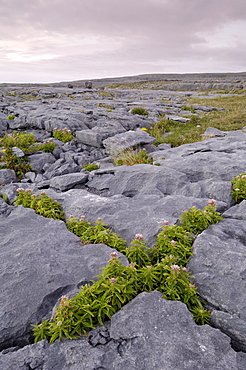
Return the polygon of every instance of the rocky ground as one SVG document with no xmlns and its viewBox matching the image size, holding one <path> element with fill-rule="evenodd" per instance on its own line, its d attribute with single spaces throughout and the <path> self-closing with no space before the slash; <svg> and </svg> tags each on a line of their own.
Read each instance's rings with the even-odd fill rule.
<svg viewBox="0 0 246 370">
<path fill-rule="evenodd" d="M 0 304 L 0 368 L 4 370 L 49 369 L 117 370 L 152 369 L 162 370 L 181 369 L 242 370 L 246 368 L 246 319 L 245 315 L 246 243 L 246 200 L 235 206 L 231 196 L 231 179 L 246 170 L 246 131 L 242 130 L 226 132 L 216 132 L 214 137 L 195 143 L 173 148 L 166 144 L 154 147 L 153 138 L 141 128 L 148 128 L 164 114 L 180 124 L 185 124 L 186 120 L 180 110 L 186 97 L 200 95 L 196 90 L 175 91 L 159 89 L 109 89 L 102 87 L 92 88 L 59 86 L 1 86 L 0 91 L 0 131 L 2 135 L 17 130 L 35 134 L 38 141 L 45 142 L 50 139 L 55 128 L 69 128 L 76 138 L 67 144 L 55 139 L 57 146 L 53 153 L 36 152 L 28 154 L 33 171 L 27 173 L 22 181 L 17 180 L 14 170 L 0 169 L 0 193 L 8 197 L 8 204 L 0 197 L 0 273 L 1 279 Z M 153 246 L 164 219 L 174 225 L 184 210 L 192 206 L 203 208 L 211 197 L 217 201 L 218 211 L 222 212 L 223 220 L 201 233 L 194 242 L 194 254 L 188 265 L 202 298 L 206 300 L 212 312 L 211 325 L 197 326 L 184 303 L 176 301 L 166 301 L 159 292 L 141 293 L 112 317 L 109 323 L 92 331 L 88 338 L 58 342 L 51 345 L 44 341 L 33 344 L 31 325 L 51 317 L 56 302 L 63 294 L 74 295 L 80 286 L 90 281 L 108 261 L 113 248 L 100 244 L 81 245 L 78 237 L 68 231 L 64 222 L 45 218 L 21 206 L 16 207 L 10 204 L 16 197 L 18 187 L 30 188 L 37 194 L 43 191 L 62 204 L 66 217 L 84 215 L 87 220 L 93 222 L 99 217 L 129 243 L 137 233 L 142 233 L 149 246 Z M 159 166 L 144 164 L 114 167 L 111 157 L 121 150 L 133 147 L 145 148 Z M 132 115 L 131 108 L 141 106 L 148 110 L 148 116 Z M 89 172 L 81 167 L 89 163 L 96 163 L 100 169 Z M 217 108 L 200 106 L 196 114 Z M 236 89 L 245 82 L 232 81 Z M 14 115 L 14 119 L 8 120 L 9 115 Z M 126 257 L 121 256 L 126 265 Z"/>
</svg>

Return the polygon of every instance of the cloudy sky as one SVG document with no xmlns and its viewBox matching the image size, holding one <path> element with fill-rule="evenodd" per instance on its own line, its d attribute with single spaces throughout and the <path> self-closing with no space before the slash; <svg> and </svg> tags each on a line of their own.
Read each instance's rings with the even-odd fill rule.
<svg viewBox="0 0 246 370">
<path fill-rule="evenodd" d="M 53 82 L 133 75 L 147 73 L 238 72 L 246 71 L 246 0 L 0 0 L 0 82 Z"/>
</svg>

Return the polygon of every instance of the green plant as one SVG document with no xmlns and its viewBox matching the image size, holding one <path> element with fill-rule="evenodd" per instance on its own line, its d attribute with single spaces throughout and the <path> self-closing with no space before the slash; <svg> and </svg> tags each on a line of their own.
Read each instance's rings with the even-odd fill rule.
<svg viewBox="0 0 246 370">
<path fill-rule="evenodd" d="M 129 261 L 134 263 L 138 267 L 142 267 L 148 265 L 151 263 L 149 253 L 148 255 L 148 250 L 149 248 L 147 247 L 142 234 L 135 234 L 135 239 L 131 242 L 129 247 L 125 249 L 125 254 L 127 258 Z"/>
<path fill-rule="evenodd" d="M 56 129 L 54 129 L 53 136 L 55 138 L 65 143 L 66 142 L 68 142 L 74 139 L 74 136 L 68 128 L 63 128 L 62 130 Z"/>
<path fill-rule="evenodd" d="M 25 157 L 18 157 L 13 153 L 12 149 L 8 147 L 8 148 L 4 150 L 4 155 L 1 159 L 1 161 L 5 163 L 4 164 L 0 164 L 0 169 L 6 168 L 14 170 L 16 175 L 18 179 L 22 179 L 23 178 L 25 173 L 31 171 L 32 169 L 27 158 Z"/>
<path fill-rule="evenodd" d="M 207 228 L 208 228 L 208 226 L 212 224 L 217 223 L 222 219 L 221 215 L 216 210 L 216 201 L 214 200 L 210 200 L 209 199 L 207 207 L 206 205 L 203 210 L 197 209 L 196 207 L 192 207 L 184 212 L 180 217 L 180 225 L 187 231 L 191 233 L 196 234 L 200 233 Z"/>
<path fill-rule="evenodd" d="M 232 194 L 233 200 L 237 203 L 238 203 L 244 199 L 246 199 L 246 172 L 245 172 L 233 178 L 232 183 Z"/>
<path fill-rule="evenodd" d="M 53 200 L 49 197 L 43 192 L 38 195 L 33 194 L 30 189 L 25 189 L 27 190 L 21 188 L 17 189 L 18 195 L 15 201 L 15 206 L 21 205 L 27 208 L 33 209 L 36 213 L 48 218 L 52 218 L 56 220 L 64 220 L 64 214 L 61 205 L 57 201 Z"/>
<path fill-rule="evenodd" d="M 14 120 L 15 119 L 15 115 L 13 114 L 11 115 L 10 115 L 6 118 L 9 120 Z"/>
<path fill-rule="evenodd" d="M 34 146 L 33 150 L 36 151 L 40 151 L 38 150 L 48 153 L 52 153 L 55 148 L 56 148 L 56 144 L 51 140 L 48 140 L 50 141 L 40 144 L 36 144 L 38 145 Z"/>
<path fill-rule="evenodd" d="M 6 148 L 19 147 L 24 153 L 28 152 L 29 147 L 35 143 L 35 137 L 33 133 L 28 134 L 20 132 L 21 133 L 19 133 L 15 131 L 10 135 L 6 134 L 5 135 L 4 137 L 0 139 L 0 145 Z"/>
<path fill-rule="evenodd" d="M 184 266 L 187 264 L 189 259 L 192 254 L 192 245 L 193 239 L 192 235 L 188 232 L 181 226 L 174 225 L 170 227 L 166 220 L 165 223 L 162 227 L 162 231 L 157 235 L 157 240 L 152 250 L 152 263 L 160 262 L 165 256 L 170 255 L 174 256 L 177 264 Z"/>
<path fill-rule="evenodd" d="M 88 171 L 91 171 L 99 169 L 99 166 L 95 164 L 88 164 L 82 167 L 84 168 L 84 169 Z"/>
<path fill-rule="evenodd" d="M 86 244 L 91 243 L 91 244 L 102 243 L 116 249 L 121 252 L 124 252 L 126 247 L 126 243 L 123 239 L 104 224 L 100 218 L 97 220 L 95 226 L 85 220 L 83 215 L 79 220 L 71 216 L 66 222 L 67 227 L 69 231 L 73 232 L 75 235 L 79 236 L 82 241 L 82 244 Z"/>
<path fill-rule="evenodd" d="M 148 114 L 147 110 L 141 107 L 134 107 L 136 108 L 132 108 L 131 111 L 132 114 L 144 115 L 148 115 Z"/>
<path fill-rule="evenodd" d="M 181 109 L 187 111 L 191 111 L 189 112 L 195 113 L 195 111 L 194 107 L 185 105 L 184 106 L 183 105 Z"/>
<path fill-rule="evenodd" d="M 126 165 L 131 166 L 135 164 L 153 164 L 153 158 L 148 156 L 146 150 L 135 150 L 131 148 L 130 148 L 126 150 L 125 150 L 117 155 L 114 159 L 114 164 L 117 166 Z"/>
</svg>

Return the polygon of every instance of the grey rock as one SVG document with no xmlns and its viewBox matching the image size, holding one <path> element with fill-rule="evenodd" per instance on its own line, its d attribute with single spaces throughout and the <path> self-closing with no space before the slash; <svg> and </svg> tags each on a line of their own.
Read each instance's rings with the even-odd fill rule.
<svg viewBox="0 0 246 370">
<path fill-rule="evenodd" d="M 60 158 L 60 159 L 56 161 L 47 168 L 44 174 L 44 176 L 46 179 L 50 179 L 53 177 L 64 175 L 70 173 L 78 172 L 80 171 L 80 167 L 72 160 L 68 161 L 66 161 L 62 158 Z"/>
<path fill-rule="evenodd" d="M 67 174 L 59 176 L 53 177 L 50 182 L 50 187 L 61 191 L 65 191 L 70 189 L 74 187 L 76 185 L 82 184 L 86 182 L 88 178 L 88 174 L 78 172 L 80 173 L 75 173 Z"/>
<path fill-rule="evenodd" d="M 41 368 L 47 370 L 54 368 L 75 370 L 79 369 L 88 370 L 98 369 L 117 370 L 138 370 L 160 369 L 171 370 L 175 369 L 196 370 L 210 369 L 217 370 L 239 370 L 245 359 L 241 354 L 239 355 L 230 348 L 229 338 L 218 330 L 207 325 L 203 326 L 196 325 L 186 307 L 183 303 L 164 300 L 159 292 L 155 291 L 151 293 L 141 293 L 112 317 L 109 329 L 109 339 L 106 329 L 99 331 L 105 335 L 106 343 L 95 346 L 91 345 L 85 338 L 48 345 L 46 341 L 42 341 L 36 344 L 30 345 L 16 351 L 0 354 L 0 365 L 4 368 L 12 370 L 24 370 L 31 367 Z"/>
<path fill-rule="evenodd" d="M 221 137 L 225 136 L 225 133 L 218 129 L 213 127 L 208 127 L 202 136 L 203 136 L 204 139 L 214 137 Z"/>
<path fill-rule="evenodd" d="M 116 155 L 121 152 L 125 150 L 130 148 L 134 148 L 140 145 L 142 145 L 152 143 L 156 140 L 147 133 L 140 129 L 136 131 L 129 131 L 125 133 L 121 134 L 118 134 L 112 137 L 103 140 L 103 146 L 105 147 L 106 151 L 109 155 Z"/>
<path fill-rule="evenodd" d="M 137 233 L 141 233 L 146 240 L 149 246 L 153 246 L 156 240 L 156 236 L 160 230 L 164 220 L 168 220 L 172 224 L 176 223 L 178 219 L 185 209 L 195 206 L 202 209 L 207 203 L 207 199 L 201 199 L 190 197 L 185 197 L 177 195 L 164 197 L 162 196 L 147 194 L 140 194 L 132 198 L 118 195 L 108 198 L 93 194 L 81 189 L 73 189 L 63 193 L 57 194 L 49 188 L 46 192 L 49 196 L 55 199 L 62 204 L 67 219 L 71 215 L 79 219 L 81 215 L 85 215 L 86 219 L 91 222 L 95 222 L 99 217 L 114 230 L 113 231 L 120 235 L 130 243 Z"/>
<path fill-rule="evenodd" d="M 84 144 L 89 145 L 95 147 L 100 147 L 102 146 L 103 136 L 100 132 L 91 130 L 84 130 L 80 131 L 76 131 L 76 137 L 78 142 Z"/>
<path fill-rule="evenodd" d="M 50 153 L 45 153 L 41 152 L 43 153 L 39 153 L 31 154 L 29 157 L 30 163 L 32 170 L 37 172 L 40 173 L 44 172 L 44 167 L 48 162 L 49 166 L 55 162 L 56 161 L 54 156 Z"/>
<path fill-rule="evenodd" d="M 37 324 L 47 316 L 57 300 L 62 295 L 89 281 L 100 272 L 99 268 L 105 266 L 110 258 L 111 248 L 103 245 L 81 246 L 79 238 L 67 230 L 63 222 L 45 218 L 36 214 L 31 210 L 19 206 L 12 211 L 9 216 L 2 219 L 0 224 L 1 286 L 1 302 L 0 317 L 1 349 L 17 345 L 28 344 L 31 330 L 31 324 Z"/>
<path fill-rule="evenodd" d="M 9 184 L 9 183 L 17 181 L 16 175 L 14 170 L 8 169 L 0 169 L 0 185 L 2 185 Z"/>
<path fill-rule="evenodd" d="M 231 219 L 227 218 L 216 224 L 211 226 L 196 238 L 193 247 L 194 254 L 189 263 L 189 267 L 192 273 L 195 277 L 195 281 L 201 296 L 205 300 L 216 309 L 223 311 L 234 317 L 229 320 L 222 320 L 217 317 L 213 323 L 219 322 L 219 327 L 237 342 L 240 334 L 241 338 L 241 345 L 246 351 L 245 311 L 245 304 L 246 300 L 245 293 L 246 289 L 245 276 L 246 266 L 244 261 L 246 260 L 246 231 L 245 220 Z M 228 330 L 226 326 L 230 326 L 233 328 Z M 235 332 L 239 334 L 235 335 Z"/>
<path fill-rule="evenodd" d="M 189 122 L 190 120 L 189 118 L 173 115 L 166 115 L 166 119 L 179 122 L 184 124 L 185 123 Z"/>
<path fill-rule="evenodd" d="M 13 146 L 12 151 L 16 157 L 20 158 L 25 156 L 24 152 L 19 148 L 18 147 L 14 147 Z"/>
</svg>

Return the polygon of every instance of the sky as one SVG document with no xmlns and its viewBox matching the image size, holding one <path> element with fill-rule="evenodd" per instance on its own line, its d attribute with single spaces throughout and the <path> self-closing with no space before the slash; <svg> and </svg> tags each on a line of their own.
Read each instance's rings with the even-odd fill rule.
<svg viewBox="0 0 246 370">
<path fill-rule="evenodd" d="M 246 0 L 240 0 L 45 0 L 0 0 L 0 83 L 22 83 L 39 82 L 43 83 L 136 75 L 148 73 L 191 73 L 246 72 Z"/>
</svg>

